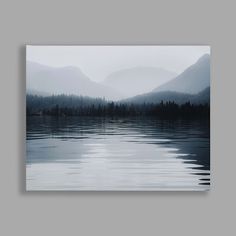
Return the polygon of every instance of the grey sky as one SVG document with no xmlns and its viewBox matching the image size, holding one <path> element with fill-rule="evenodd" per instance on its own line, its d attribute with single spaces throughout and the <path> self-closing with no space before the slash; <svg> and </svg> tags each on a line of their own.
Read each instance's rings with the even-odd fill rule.
<svg viewBox="0 0 236 236">
<path fill-rule="evenodd" d="M 179 74 L 189 66 L 197 61 L 197 59 L 206 53 L 210 53 L 210 46 L 27 46 L 27 60 L 37 62 L 45 65 L 57 67 L 70 66 L 75 66 L 80 68 L 91 80 L 98 81 L 102 81 L 111 73 L 118 70 L 132 67 L 143 66 L 159 67 L 168 70 L 175 72 Z"/>
</svg>

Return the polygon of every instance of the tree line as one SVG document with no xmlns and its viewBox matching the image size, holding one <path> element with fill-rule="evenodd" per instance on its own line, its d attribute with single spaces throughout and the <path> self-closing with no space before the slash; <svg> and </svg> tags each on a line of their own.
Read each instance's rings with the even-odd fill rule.
<svg viewBox="0 0 236 236">
<path fill-rule="evenodd" d="M 27 109 L 26 107 L 27 116 L 41 115 L 54 116 L 118 116 L 154 116 L 175 118 L 180 116 L 181 117 L 201 117 L 205 118 L 210 116 L 210 108 L 209 104 L 192 104 L 189 102 L 182 104 L 178 104 L 173 101 L 163 102 L 162 100 L 159 104 L 152 103 L 134 104 L 130 103 L 110 102 L 103 99 L 78 96 L 73 96 L 61 95 L 44 97 L 35 95 L 27 95 L 26 99 Z"/>
</svg>

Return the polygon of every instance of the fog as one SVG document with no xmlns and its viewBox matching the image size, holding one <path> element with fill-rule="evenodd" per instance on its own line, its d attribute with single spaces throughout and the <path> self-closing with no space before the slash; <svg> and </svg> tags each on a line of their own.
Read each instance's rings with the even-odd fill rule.
<svg viewBox="0 0 236 236">
<path fill-rule="evenodd" d="M 136 67 L 156 67 L 164 69 L 177 74 L 181 73 L 189 66 L 196 62 L 199 57 L 206 53 L 210 53 L 210 46 L 37 46 L 29 45 L 27 48 L 27 60 L 39 63 L 45 65 L 55 67 L 76 66 L 87 76 L 93 81 L 100 82 L 112 73 L 121 70 Z"/>
</svg>

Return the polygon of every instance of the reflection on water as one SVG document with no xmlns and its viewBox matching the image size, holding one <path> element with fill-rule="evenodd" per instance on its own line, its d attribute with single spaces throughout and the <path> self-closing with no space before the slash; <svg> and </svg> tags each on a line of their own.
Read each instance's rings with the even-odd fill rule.
<svg viewBox="0 0 236 236">
<path fill-rule="evenodd" d="M 173 121 L 144 118 L 123 118 L 111 119 L 85 117 L 85 118 L 74 117 L 66 118 L 40 117 L 27 117 L 27 154 L 26 179 L 27 190 L 208 190 L 210 179 L 210 148 L 209 123 L 197 120 L 191 121 L 177 120 Z"/>
</svg>

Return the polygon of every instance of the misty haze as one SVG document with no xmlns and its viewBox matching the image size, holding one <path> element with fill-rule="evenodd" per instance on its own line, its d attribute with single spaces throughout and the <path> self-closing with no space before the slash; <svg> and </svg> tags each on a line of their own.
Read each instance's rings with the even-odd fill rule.
<svg viewBox="0 0 236 236">
<path fill-rule="evenodd" d="M 208 190 L 210 183 L 210 48 L 206 46 L 27 46 L 26 71 L 27 152 L 26 175 L 26 182 L 27 190 L 155 190 Z"/>
</svg>

